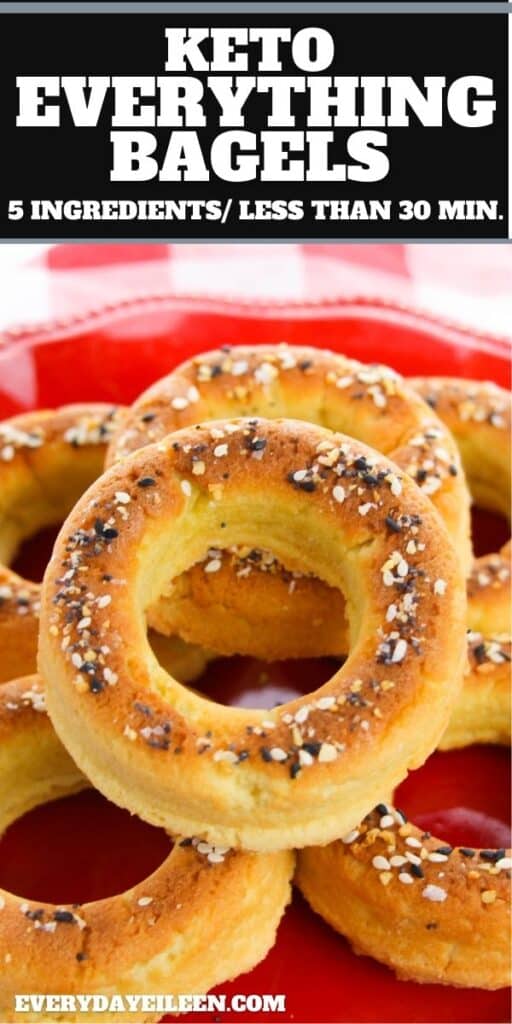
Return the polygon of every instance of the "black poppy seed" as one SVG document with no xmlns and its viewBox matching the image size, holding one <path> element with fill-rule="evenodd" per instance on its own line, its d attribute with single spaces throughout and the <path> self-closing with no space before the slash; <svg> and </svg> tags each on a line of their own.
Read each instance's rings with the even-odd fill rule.
<svg viewBox="0 0 512 1024">
<path fill-rule="evenodd" d="M 484 643 L 478 643 L 473 649 L 473 653 L 476 660 L 481 665 L 486 659 L 486 648 Z"/>
<path fill-rule="evenodd" d="M 425 481 L 428 475 L 426 470 L 422 469 L 418 469 L 416 473 L 415 479 L 419 482 L 421 483 Z"/>
<path fill-rule="evenodd" d="M 386 815 L 388 813 L 388 809 L 387 806 L 382 803 L 378 803 L 380 804 L 376 805 L 375 810 L 380 816 Z"/>
<path fill-rule="evenodd" d="M 505 856 L 505 851 L 503 848 L 498 850 L 481 850 L 479 855 L 481 859 L 491 862 L 495 862 Z"/>
<path fill-rule="evenodd" d="M 355 469 L 359 471 L 366 471 L 368 467 L 367 466 L 367 462 L 365 456 L 360 456 L 355 459 L 353 464 Z"/>
<path fill-rule="evenodd" d="M 67 923 L 71 924 L 76 923 L 74 915 L 70 911 L 62 910 L 58 910 L 54 912 L 53 917 L 54 920 L 59 923 Z"/>
<path fill-rule="evenodd" d="M 267 762 L 271 762 L 272 758 L 268 747 L 265 746 L 260 748 L 260 753 L 263 760 L 263 761 Z"/>
<path fill-rule="evenodd" d="M 441 855 L 446 856 L 450 856 L 453 851 L 453 847 L 446 845 L 448 846 L 443 846 L 436 848 L 435 852 Z"/>
<path fill-rule="evenodd" d="M 91 662 L 83 662 L 80 667 L 79 671 L 85 674 L 94 675 L 95 671 L 96 671 L 96 667 L 95 663 Z"/>
<path fill-rule="evenodd" d="M 264 450 L 267 444 L 267 440 L 264 438 L 252 438 L 249 443 L 249 447 L 254 451 L 260 451 Z"/>
<path fill-rule="evenodd" d="M 301 770 L 301 766 L 297 761 L 290 766 L 289 771 L 290 776 L 292 780 L 296 778 Z"/>
<path fill-rule="evenodd" d="M 424 878 L 424 873 L 422 869 L 419 865 L 411 864 L 409 869 L 411 874 L 416 877 L 420 879 Z"/>
<path fill-rule="evenodd" d="M 312 360 L 307 359 L 300 361 L 298 364 L 299 369 L 304 372 L 305 371 L 310 368 L 313 364 Z"/>
<path fill-rule="evenodd" d="M 152 413 L 145 413 L 141 418 L 141 422 L 147 423 L 151 422 L 156 418 L 156 414 Z"/>
<path fill-rule="evenodd" d="M 462 855 L 466 857 L 471 858 L 475 856 L 475 850 L 470 848 L 466 848 L 460 847 L 459 850 Z"/>
<path fill-rule="evenodd" d="M 361 478 L 363 482 L 369 486 L 373 487 L 377 486 L 379 482 L 378 477 L 372 474 L 364 472 Z"/>
<path fill-rule="evenodd" d="M 153 715 L 153 711 L 149 706 L 138 701 L 135 701 L 133 705 L 135 709 L 139 711 L 146 716 L 150 717 Z"/>
<path fill-rule="evenodd" d="M 169 740 L 165 738 L 155 737 L 151 737 L 146 740 L 147 745 L 154 749 L 167 750 L 169 749 Z"/>
<path fill-rule="evenodd" d="M 90 678 L 89 684 L 89 688 L 90 692 L 97 694 L 102 692 L 104 688 L 102 681 L 95 676 Z"/>
<path fill-rule="evenodd" d="M 111 574 L 104 574 L 102 577 L 102 581 L 105 582 L 111 582 L 113 578 Z"/>
<path fill-rule="evenodd" d="M 456 466 L 450 463 L 449 470 L 450 475 L 454 477 L 458 475 L 458 470 Z"/>
<path fill-rule="evenodd" d="M 192 838 L 187 837 L 180 841 L 179 844 L 180 847 L 187 847 L 192 845 Z"/>
<path fill-rule="evenodd" d="M 247 750 L 243 750 L 238 753 L 238 758 L 239 762 L 246 761 L 249 757 L 249 751 Z"/>
<path fill-rule="evenodd" d="M 401 817 L 404 824 L 408 823 L 408 819 L 406 815 L 403 810 L 397 807 L 395 809 L 397 812 Z"/>
<path fill-rule="evenodd" d="M 30 921 L 41 921 L 44 916 L 44 910 L 45 909 L 41 908 L 36 910 L 26 910 L 25 915 Z"/>
<path fill-rule="evenodd" d="M 137 486 L 141 488 L 148 488 L 156 485 L 156 481 L 153 477 L 144 477 L 140 478 L 137 482 Z"/>
<path fill-rule="evenodd" d="M 430 922 L 426 924 L 426 929 L 429 930 L 433 930 L 437 929 L 438 925 L 437 922 Z"/>
<path fill-rule="evenodd" d="M 391 531 L 397 533 L 401 532 L 402 528 L 399 522 L 391 516 L 386 516 L 385 521 L 386 524 Z"/>
<path fill-rule="evenodd" d="M 425 841 L 429 840 L 431 837 L 431 832 L 427 831 L 422 834 L 422 840 Z"/>
<path fill-rule="evenodd" d="M 88 959 L 88 957 L 86 953 L 82 952 L 78 952 L 76 955 L 76 959 L 78 962 L 82 962 Z"/>
</svg>

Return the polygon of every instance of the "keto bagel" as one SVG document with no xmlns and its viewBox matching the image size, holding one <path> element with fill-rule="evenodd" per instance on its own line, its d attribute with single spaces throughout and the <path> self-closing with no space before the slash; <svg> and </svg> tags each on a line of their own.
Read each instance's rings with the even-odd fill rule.
<svg viewBox="0 0 512 1024">
<path fill-rule="evenodd" d="M 387 455 L 427 493 L 442 516 L 461 559 L 469 571 L 471 559 L 469 536 L 469 501 L 456 444 L 439 419 L 425 405 L 405 380 L 387 366 L 368 366 L 327 350 L 285 345 L 224 347 L 193 358 L 153 385 L 126 412 L 108 447 L 107 464 L 111 464 L 178 428 L 208 419 L 243 416 L 286 417 L 308 421 L 351 435 Z M 265 659 L 344 655 L 348 648 L 348 631 L 342 595 L 311 573 L 309 577 L 299 572 L 296 564 L 283 566 L 272 552 L 243 544 L 230 552 L 220 537 L 214 557 L 203 557 L 183 575 L 169 582 L 157 605 L 148 612 L 149 623 L 162 633 L 178 634 L 186 640 L 225 655 L 241 653 Z M 202 470 L 202 461 L 198 456 L 193 470 L 198 476 Z"/>
<path fill-rule="evenodd" d="M 78 766 L 106 796 L 145 819 L 176 834 L 201 836 L 216 844 L 266 851 L 326 842 L 353 827 L 384 792 L 389 792 L 437 746 L 462 680 L 466 654 L 464 573 L 444 526 L 429 498 L 393 463 L 360 442 L 304 422 L 243 419 L 207 423 L 180 431 L 114 465 L 81 499 L 61 530 L 43 583 L 39 660 L 53 724 Z M 209 547 L 239 545 L 243 542 L 272 550 L 283 564 L 296 564 L 299 571 L 316 574 L 345 595 L 350 631 L 350 651 L 345 665 L 318 691 L 269 711 L 218 706 L 178 684 L 157 662 L 147 642 L 146 614 L 170 579 L 189 569 Z M 199 459 L 204 471 L 194 472 Z"/>
<path fill-rule="evenodd" d="M 14 996 L 27 993 L 52 994 L 56 988 L 67 995 L 114 994 L 117 998 L 132 994 L 204 993 L 214 986 L 254 967 L 273 945 L 277 926 L 290 896 L 293 855 L 288 852 L 259 856 L 186 840 L 175 845 L 162 864 L 150 876 L 127 891 L 83 905 L 51 904 L 18 896 L 0 888 L 0 1018 L 5 1022 L 24 1021 L 118 1021 L 120 1012 L 95 1012 L 93 1005 L 86 1012 L 14 1011 Z M 37 675 L 7 683 L 0 691 L 0 830 L 26 811 L 49 800 L 79 791 L 89 785 L 58 739 L 45 710 L 44 689 Z M 141 1011 L 137 1014 L 138 1021 L 158 1021 L 165 1010 Z"/>
<path fill-rule="evenodd" d="M 402 980 L 496 990 L 510 984 L 510 911 L 512 854 L 510 850 L 481 850 L 452 846 L 420 830 L 399 811 L 386 804 L 379 804 L 363 821 L 340 840 L 322 848 L 310 848 L 299 853 L 296 880 L 297 885 L 313 909 L 349 940 L 357 953 L 369 955 L 392 968 Z"/>
<path fill-rule="evenodd" d="M 46 410 L 19 415 L 0 423 L 0 683 L 36 671 L 38 622 L 40 602 L 40 586 L 22 578 L 9 568 L 23 542 L 44 528 L 62 523 L 80 496 L 102 472 L 105 456 L 105 447 L 111 436 L 116 422 L 117 411 L 110 406 L 96 403 L 66 406 L 55 410 Z"/>
</svg>

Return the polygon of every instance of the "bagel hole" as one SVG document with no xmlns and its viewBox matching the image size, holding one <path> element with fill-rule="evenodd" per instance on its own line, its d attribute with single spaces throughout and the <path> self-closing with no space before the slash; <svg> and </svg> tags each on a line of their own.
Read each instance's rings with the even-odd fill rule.
<svg viewBox="0 0 512 1024">
<path fill-rule="evenodd" d="M 115 895 L 128 889 L 153 873 L 168 855 L 172 847 L 170 839 L 163 830 L 153 827 L 115 806 L 92 789 L 78 794 L 49 802 L 30 811 L 8 827 L 0 841 L 0 887 L 29 900 L 56 903 L 83 903 Z"/>
<path fill-rule="evenodd" d="M 221 657 L 209 654 L 205 660 L 202 650 L 185 644 L 176 637 L 167 638 L 150 629 L 147 634 L 150 645 L 160 665 L 185 685 L 216 703 L 229 706 L 270 710 L 279 705 L 308 693 L 325 683 L 340 667 L 343 660 L 329 657 L 319 658 L 278 660 L 270 662 L 246 656 Z M 177 650 L 183 655 L 177 659 Z"/>
<path fill-rule="evenodd" d="M 341 665 L 335 658 L 297 659 L 268 662 L 249 657 L 235 656 L 231 658 L 220 658 L 210 662 L 194 686 L 204 696 L 220 704 L 237 707 L 268 710 L 309 693 L 327 682 Z"/>
<path fill-rule="evenodd" d="M 434 753 L 421 768 L 411 773 L 395 792 L 393 802 L 418 826 L 444 842 L 458 846 L 494 849 L 511 846 L 511 796 L 509 752 L 506 748 L 481 745 L 457 750 Z"/>
<path fill-rule="evenodd" d="M 510 527 L 505 518 L 497 513 L 492 511 L 473 506 L 471 513 L 471 524 L 474 553 L 477 557 L 498 551 L 510 539 Z"/>
<path fill-rule="evenodd" d="M 40 530 L 22 543 L 11 566 L 18 575 L 33 582 L 38 583 L 42 581 L 46 567 L 50 560 L 55 542 L 60 528 L 59 526 L 52 526 Z"/>
</svg>

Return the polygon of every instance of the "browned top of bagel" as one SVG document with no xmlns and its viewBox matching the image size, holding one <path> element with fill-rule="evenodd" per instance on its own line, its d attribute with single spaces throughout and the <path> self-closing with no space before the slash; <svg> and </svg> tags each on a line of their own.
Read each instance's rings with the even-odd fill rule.
<svg viewBox="0 0 512 1024">
<path fill-rule="evenodd" d="M 282 345 L 228 346 L 197 356 L 182 364 L 147 390 L 127 412 L 110 446 L 107 459 L 109 463 L 188 424 L 229 416 L 287 417 L 309 421 L 353 436 L 388 455 L 415 480 L 424 492 L 430 496 L 443 516 L 463 558 L 469 563 L 469 530 L 468 507 L 457 447 L 439 419 L 428 411 L 409 384 L 388 366 L 362 364 L 337 353 L 307 346 Z"/>
</svg>

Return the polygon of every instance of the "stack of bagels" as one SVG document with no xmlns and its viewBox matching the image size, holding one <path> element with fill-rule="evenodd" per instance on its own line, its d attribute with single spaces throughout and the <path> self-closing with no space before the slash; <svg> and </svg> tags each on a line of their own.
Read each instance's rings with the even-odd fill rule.
<svg viewBox="0 0 512 1024">
<path fill-rule="evenodd" d="M 510 850 L 459 848 L 421 830 L 393 805 L 393 790 L 437 748 L 510 742 L 510 550 L 474 559 L 470 537 L 470 501 L 510 516 L 510 395 L 493 384 L 438 378 L 405 380 L 385 365 L 365 365 L 326 350 L 283 345 L 223 347 L 192 358 L 152 386 L 128 409 L 84 404 L 22 415 L 0 423 L 0 829 L 42 802 L 94 786 L 111 801 L 170 833 L 173 849 L 155 873 L 126 892 L 81 906 L 31 902 L 0 888 L 0 1018 L 4 1020 L 98 1020 L 92 1011 L 58 1017 L 13 1012 L 15 993 L 201 993 L 252 968 L 271 948 L 294 881 L 314 909 L 360 951 L 390 966 L 401 979 L 494 989 L 510 983 Z M 341 667 L 320 689 L 265 711 L 219 705 L 200 694 L 200 676 L 208 660 L 237 653 L 265 659 L 335 656 Z M 63 523 L 41 587 L 9 569 L 25 539 L 54 523 Z"/>
</svg>

